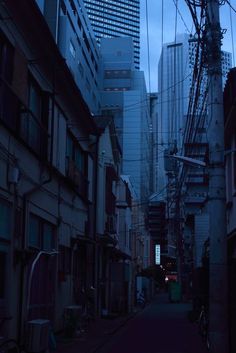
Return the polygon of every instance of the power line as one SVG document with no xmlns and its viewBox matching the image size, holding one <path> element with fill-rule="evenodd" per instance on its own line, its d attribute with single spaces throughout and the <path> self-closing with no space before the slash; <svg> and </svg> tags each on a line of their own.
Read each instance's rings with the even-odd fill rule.
<svg viewBox="0 0 236 353">
<path fill-rule="evenodd" d="M 177 0 L 173 0 L 175 6 L 182 21 L 185 27 L 189 34 L 191 34 L 191 32 L 188 27 L 179 9 L 178 5 Z"/>
<path fill-rule="evenodd" d="M 147 38 L 147 51 L 148 67 L 148 73 L 149 87 L 149 91 L 151 94 L 151 90 L 150 75 L 150 56 L 149 39 L 149 26 L 148 9 L 148 4 L 147 0 L 146 1 L 146 22 Z"/>
<path fill-rule="evenodd" d="M 146 99 L 141 100 L 138 102 L 127 105 L 125 109 L 123 109 L 119 106 L 115 107 L 109 106 L 105 107 L 107 106 L 102 107 L 102 111 L 112 111 L 116 112 L 117 111 L 126 112 L 135 111 L 136 106 L 138 110 L 138 108 L 148 106 L 144 103 L 148 103 L 149 102 L 149 98 L 144 98 Z M 158 91 L 158 95 L 164 93 L 178 85 L 179 85 L 189 78 L 191 75 L 191 73 L 189 73 L 189 74 L 179 81 L 163 90 L 159 92 Z M 167 103 L 172 101 L 170 100 L 164 101 L 160 100 L 160 103 L 157 99 L 157 104 L 160 104 L 162 107 L 162 103 Z M 176 100 L 178 100 L 183 99 L 181 98 L 180 98 Z M 188 98 L 189 97 L 184 97 L 184 98 Z"/>
<path fill-rule="evenodd" d="M 231 5 L 231 1 L 230 0 L 226 0 L 226 2 L 235 13 L 236 13 L 236 9 Z"/>
<path fill-rule="evenodd" d="M 141 203 L 136 203 L 133 205 L 131 206 L 134 207 L 144 205 L 146 205 L 150 203 L 152 201 L 150 200 L 146 200 L 148 201 L 139 202 Z M 169 184 L 166 185 L 160 190 L 156 193 L 155 197 L 161 195 L 169 186 Z"/>
<path fill-rule="evenodd" d="M 177 12 L 178 6 L 178 0 L 176 0 L 177 2 L 176 10 L 175 15 L 175 28 L 174 39 L 175 37 L 174 46 L 174 84 L 176 81 L 176 76 L 177 54 L 177 45 L 176 47 L 177 39 L 177 33 L 178 15 L 177 17 L 178 11 Z M 172 113 L 170 117 L 169 125 L 170 131 L 170 139 L 173 143 L 174 133 L 174 120 L 176 120 L 177 119 L 176 104 L 173 104 L 172 107 Z M 174 89 L 172 93 L 174 100 L 176 99 L 176 86 L 174 86 Z M 176 113 L 176 117 L 175 115 Z M 175 122 L 176 124 L 176 121 Z"/>
<path fill-rule="evenodd" d="M 162 11 L 161 29 L 161 41 L 162 49 L 163 51 L 164 39 L 164 3 L 163 1 L 165 0 L 162 0 L 162 8 L 161 13 Z M 162 51 L 161 58 L 161 87 L 163 87 L 163 57 L 164 53 Z M 163 116 L 163 102 L 161 99 L 161 111 L 160 124 L 160 128 L 162 132 L 162 128 L 163 122 L 162 123 Z M 161 142 L 163 142 L 163 138 L 161 134 Z M 163 92 L 159 92 L 159 96 L 164 92 L 162 91 Z"/>
</svg>

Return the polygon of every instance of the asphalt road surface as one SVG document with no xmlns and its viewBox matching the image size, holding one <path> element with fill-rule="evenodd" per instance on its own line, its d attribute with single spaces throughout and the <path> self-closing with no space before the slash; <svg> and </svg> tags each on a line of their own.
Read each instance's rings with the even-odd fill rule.
<svg viewBox="0 0 236 353">
<path fill-rule="evenodd" d="M 166 294 L 159 294 L 155 300 L 140 313 L 132 319 L 122 328 L 107 341 L 105 345 L 96 350 L 96 353 L 207 353 L 205 346 L 198 332 L 196 324 L 189 322 L 187 316 L 188 312 L 191 308 L 191 304 L 181 303 L 170 303 Z"/>
</svg>

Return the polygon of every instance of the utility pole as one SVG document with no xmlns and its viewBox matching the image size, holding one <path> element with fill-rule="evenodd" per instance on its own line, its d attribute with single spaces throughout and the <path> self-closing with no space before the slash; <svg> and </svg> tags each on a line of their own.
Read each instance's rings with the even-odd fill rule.
<svg viewBox="0 0 236 353">
<path fill-rule="evenodd" d="M 227 240 L 226 217 L 225 167 L 224 164 L 224 126 L 223 105 L 221 55 L 221 40 L 222 36 L 219 17 L 219 0 L 207 0 L 207 9 L 206 44 L 208 64 L 209 90 L 208 110 L 209 114 L 209 126 L 208 130 L 209 148 L 209 201 L 210 223 L 210 232 L 209 236 L 210 240 L 209 271 L 209 324 L 210 352 L 215 353 L 229 353 L 228 334 L 228 292 L 227 269 Z"/>
<path fill-rule="evenodd" d="M 181 188 L 178 181 L 177 176 L 176 177 L 176 192 L 175 211 L 175 219 L 176 217 L 175 224 L 176 241 L 177 259 L 177 269 L 178 281 L 182 289 L 181 290 L 183 289 L 182 286 L 183 285 L 182 280 L 182 271 L 183 251 L 182 238 L 181 219 L 180 205 L 181 195 Z"/>
</svg>

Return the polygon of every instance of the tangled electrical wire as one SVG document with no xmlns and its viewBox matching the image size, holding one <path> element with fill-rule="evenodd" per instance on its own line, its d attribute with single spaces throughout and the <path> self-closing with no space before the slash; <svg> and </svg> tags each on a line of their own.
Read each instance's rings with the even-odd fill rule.
<svg viewBox="0 0 236 353">
<path fill-rule="evenodd" d="M 199 136 L 198 131 L 204 128 L 207 114 L 207 102 L 209 81 L 206 78 L 206 62 L 207 64 L 206 55 L 207 55 L 205 41 L 207 17 L 208 19 L 207 10 L 207 5 L 206 0 L 185 0 L 192 16 L 196 33 L 194 37 L 195 45 L 195 50 L 194 63 L 192 69 L 192 77 L 189 96 L 190 96 L 183 139 L 181 153 L 190 155 L 195 152 L 196 154 L 196 147 L 193 146 L 197 139 L 203 138 Z M 181 169 L 179 177 L 179 184 L 181 189 L 188 175 L 188 168 L 185 164 Z M 188 147 L 186 151 L 186 146 Z"/>
<path fill-rule="evenodd" d="M 186 2 L 193 6 L 202 7 L 204 7 L 206 4 L 206 0 L 194 0 L 196 1 L 192 0 L 187 0 Z"/>
</svg>

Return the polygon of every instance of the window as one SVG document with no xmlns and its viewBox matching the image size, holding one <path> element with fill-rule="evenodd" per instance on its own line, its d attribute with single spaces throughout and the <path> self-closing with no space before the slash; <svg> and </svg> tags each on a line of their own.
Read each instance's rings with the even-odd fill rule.
<svg viewBox="0 0 236 353">
<path fill-rule="evenodd" d="M 83 197 L 87 199 L 88 195 L 87 162 L 88 158 L 86 153 L 82 150 L 79 144 L 76 140 L 72 135 L 73 134 L 68 133 L 67 138 L 66 160 L 67 164 L 66 169 L 66 173 L 68 178 L 73 184 L 76 188 L 77 192 Z"/>
<path fill-rule="evenodd" d="M 78 63 L 78 67 L 81 77 L 85 76 L 84 75 L 84 69 L 81 63 L 81 62 Z"/>
<path fill-rule="evenodd" d="M 115 78 L 119 79 L 123 79 L 127 78 L 127 79 L 131 78 L 131 70 L 105 70 L 104 74 L 104 78 L 107 79 L 115 79 Z"/>
<path fill-rule="evenodd" d="M 40 92 L 39 88 L 38 88 L 32 81 L 30 85 L 29 96 L 29 108 L 34 115 L 37 119 L 39 121 L 41 121 L 41 106 L 42 104 Z"/>
<path fill-rule="evenodd" d="M 14 48 L 0 32 L 0 74 L 1 78 L 2 78 L 10 84 L 11 84 L 13 75 L 14 52 Z"/>
<path fill-rule="evenodd" d="M 67 12 L 66 7 L 66 6 L 63 0 L 60 2 L 61 11 L 61 15 L 66 15 Z"/>
<path fill-rule="evenodd" d="M 129 229 L 129 250 L 133 249 L 132 248 L 132 231 L 133 230 Z"/>
<path fill-rule="evenodd" d="M 55 228 L 53 225 L 39 217 L 32 214 L 30 214 L 29 225 L 29 230 L 28 245 L 31 247 L 48 251 L 55 249 L 56 244 L 55 239 Z"/>
<path fill-rule="evenodd" d="M 76 168 L 83 173 L 86 173 L 86 169 L 85 160 L 86 162 L 85 156 L 85 152 L 81 149 L 79 145 L 70 133 L 67 136 L 67 150 L 66 152 L 67 158 L 74 162 Z"/>
<path fill-rule="evenodd" d="M 12 85 L 13 73 L 14 53 L 14 49 L 2 34 L 0 32 L 0 118 L 8 128 L 12 130 L 16 130 L 16 120 L 18 109 L 18 100 L 11 90 L 9 85 Z"/>
<path fill-rule="evenodd" d="M 32 215 L 30 216 L 29 225 L 29 245 L 35 248 L 40 248 L 40 223 L 39 218 Z"/>
<path fill-rule="evenodd" d="M 89 93 L 90 91 L 91 93 L 91 86 L 89 81 L 87 77 L 86 79 L 86 87 Z"/>
<path fill-rule="evenodd" d="M 11 232 L 11 209 L 10 205 L 6 202 L 0 200 L 0 239 L 10 240 Z"/>
<path fill-rule="evenodd" d="M 22 106 L 20 120 L 20 136 L 37 155 L 42 157 L 46 159 L 47 155 L 47 148 L 48 138 L 47 134 L 48 130 L 49 101 L 49 95 L 47 92 L 43 92 L 37 84 L 31 79 L 29 86 L 28 105 L 28 109 Z"/>
<path fill-rule="evenodd" d="M 70 52 L 74 59 L 76 56 L 76 52 L 75 47 L 71 40 L 70 39 L 69 48 Z"/>
<path fill-rule="evenodd" d="M 55 248 L 54 231 L 53 226 L 51 224 L 47 223 L 43 223 L 42 227 L 43 229 L 42 237 L 43 249 L 46 250 L 50 250 Z"/>
</svg>

